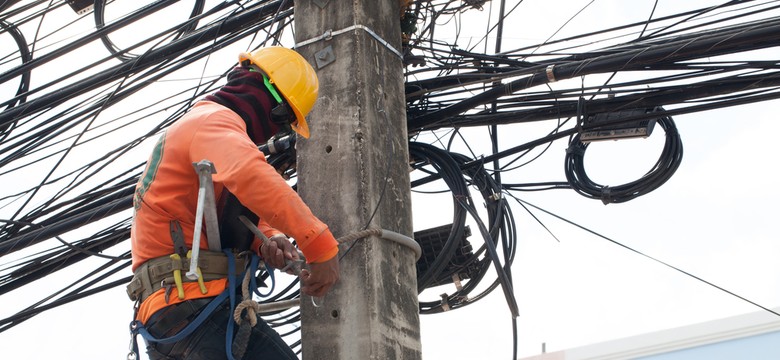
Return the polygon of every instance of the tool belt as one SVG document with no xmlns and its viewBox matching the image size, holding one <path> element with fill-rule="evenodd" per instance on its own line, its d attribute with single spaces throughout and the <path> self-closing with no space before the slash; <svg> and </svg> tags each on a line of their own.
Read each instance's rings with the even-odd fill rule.
<svg viewBox="0 0 780 360">
<path fill-rule="evenodd" d="M 170 256 L 164 256 L 148 260 L 136 269 L 133 277 L 126 289 L 127 294 L 132 301 L 142 301 L 160 289 L 167 286 L 176 285 L 174 274 L 188 271 L 190 266 L 190 259 Z M 212 251 L 200 250 L 198 262 L 198 267 L 201 273 L 202 282 L 226 278 L 228 274 L 228 261 L 226 253 Z M 243 272 L 248 262 L 247 258 L 243 256 L 236 256 L 234 273 L 239 274 Z M 180 278 L 182 282 L 195 282 L 199 280 L 191 280 L 185 276 L 179 276 L 175 278 Z"/>
</svg>

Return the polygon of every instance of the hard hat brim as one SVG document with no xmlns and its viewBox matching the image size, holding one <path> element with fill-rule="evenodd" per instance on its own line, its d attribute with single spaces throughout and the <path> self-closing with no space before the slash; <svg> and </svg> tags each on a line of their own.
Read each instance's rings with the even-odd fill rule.
<svg viewBox="0 0 780 360">
<path fill-rule="evenodd" d="M 291 124 L 291 128 L 297 133 L 303 137 L 308 139 L 310 135 L 309 128 L 306 120 L 302 113 L 294 106 L 290 106 L 295 114 L 296 120 Z"/>
</svg>

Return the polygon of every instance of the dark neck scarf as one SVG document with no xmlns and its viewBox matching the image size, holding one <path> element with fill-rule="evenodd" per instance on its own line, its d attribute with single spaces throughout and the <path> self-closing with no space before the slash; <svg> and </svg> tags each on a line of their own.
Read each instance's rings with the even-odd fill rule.
<svg viewBox="0 0 780 360">
<path fill-rule="evenodd" d="M 271 110 L 274 100 L 264 85 L 262 75 L 257 72 L 250 72 L 247 68 L 236 67 L 227 75 L 227 83 L 212 95 L 205 96 L 205 100 L 216 102 L 228 108 L 240 116 L 246 124 L 247 133 L 254 143 L 258 145 L 264 143 L 281 129 L 271 121 Z M 232 193 L 225 187 L 218 201 L 218 209 L 221 240 L 223 248 L 233 248 L 243 250 L 249 249 L 254 236 L 238 219 L 238 215 L 245 215 L 256 224 L 258 216 L 242 205 Z"/>
<path fill-rule="evenodd" d="M 273 99 L 264 85 L 262 75 L 257 72 L 251 72 L 247 69 L 242 67 L 236 67 L 227 75 L 227 84 L 213 94 L 206 96 L 205 100 L 216 102 L 230 109 L 239 115 L 246 122 L 247 133 L 255 144 L 263 144 L 281 129 L 272 121 L 270 112 L 273 105 Z"/>
</svg>

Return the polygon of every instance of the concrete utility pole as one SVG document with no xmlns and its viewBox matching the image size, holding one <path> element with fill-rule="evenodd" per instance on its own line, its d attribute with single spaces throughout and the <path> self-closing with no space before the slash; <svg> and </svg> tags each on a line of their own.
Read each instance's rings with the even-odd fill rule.
<svg viewBox="0 0 780 360">
<path fill-rule="evenodd" d="M 316 215 L 328 224 L 337 238 L 367 228 L 382 228 L 412 237 L 411 209 L 405 105 L 400 47 L 401 41 L 399 0 L 370 0 L 358 1 L 313 0 L 295 2 L 296 49 L 316 68 L 320 82 L 319 99 L 309 118 L 312 137 L 298 142 L 298 191 Z M 372 237 L 357 241 L 348 252 L 351 244 L 340 245 L 341 278 L 332 291 L 322 299 L 316 299 L 317 308 L 306 295 L 302 300 L 302 355 L 304 359 L 421 359 L 421 351 L 415 258 L 411 249 L 390 241 Z"/>
</svg>

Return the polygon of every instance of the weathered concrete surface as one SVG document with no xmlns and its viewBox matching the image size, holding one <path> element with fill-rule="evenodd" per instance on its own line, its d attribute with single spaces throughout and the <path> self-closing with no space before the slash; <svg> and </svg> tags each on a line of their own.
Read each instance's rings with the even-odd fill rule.
<svg viewBox="0 0 780 360">
<path fill-rule="evenodd" d="M 330 225 L 335 236 L 339 237 L 369 227 L 386 229 L 411 236 L 412 229 L 406 121 L 401 59 L 364 30 L 358 29 L 297 48 L 316 67 L 315 53 L 331 45 L 336 60 L 317 70 L 320 81 L 320 97 L 309 118 L 312 137 L 298 142 L 298 191 L 317 216 Z M 341 261 L 341 280 L 325 298 L 315 300 L 320 307 L 315 307 L 307 296 L 303 300 L 302 355 L 304 359 L 421 359 L 421 351 L 414 254 L 411 250 L 395 243 L 375 238 L 358 240 Z M 329 29 L 336 31 L 358 24 L 368 28 L 400 51 L 399 0 L 331 1 L 296 1 L 296 39 L 298 43 L 319 36 Z M 351 247 L 347 244 L 340 247 L 340 257 Z"/>
</svg>

